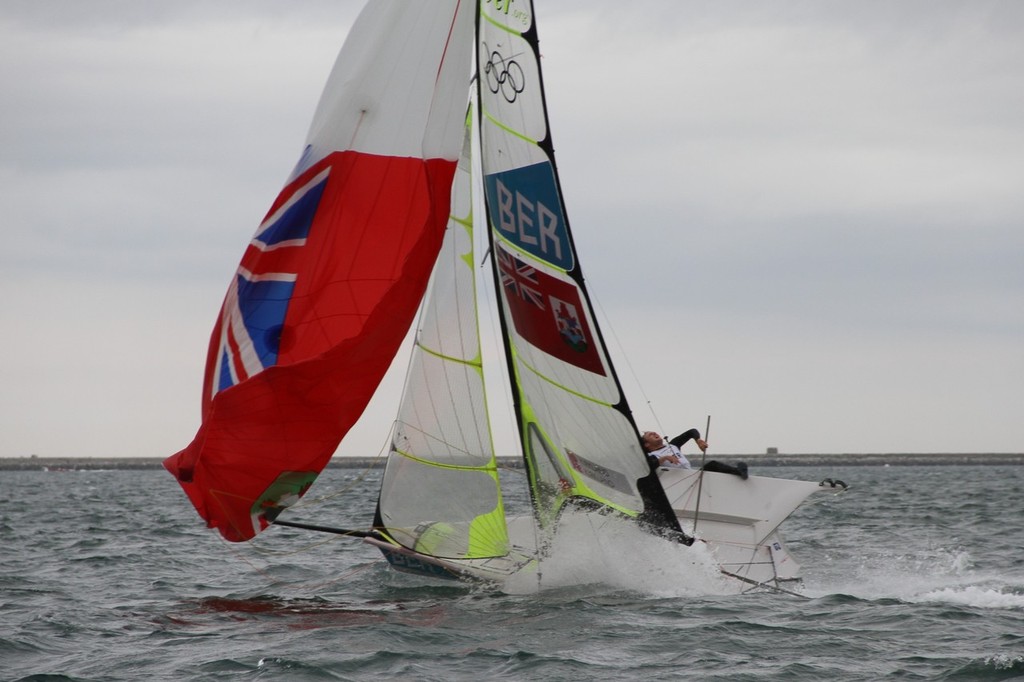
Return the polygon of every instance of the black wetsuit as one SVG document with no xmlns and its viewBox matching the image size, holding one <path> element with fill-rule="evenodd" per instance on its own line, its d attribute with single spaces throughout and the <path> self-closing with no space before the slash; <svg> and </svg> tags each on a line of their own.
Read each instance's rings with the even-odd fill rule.
<svg viewBox="0 0 1024 682">
<path fill-rule="evenodd" d="M 744 479 L 747 479 L 747 465 L 741 461 L 735 466 L 730 465 L 713 460 L 705 463 L 701 468 L 706 471 L 736 475 Z M 668 443 L 680 449 L 683 445 L 690 440 L 696 440 L 700 439 L 700 433 L 695 427 L 671 439 Z M 648 459 L 652 469 L 656 469 L 658 465 L 657 459 L 649 456 Z"/>
</svg>

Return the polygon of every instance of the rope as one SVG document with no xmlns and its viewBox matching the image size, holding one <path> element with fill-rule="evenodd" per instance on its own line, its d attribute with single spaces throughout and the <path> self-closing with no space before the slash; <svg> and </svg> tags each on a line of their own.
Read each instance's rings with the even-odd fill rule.
<svg viewBox="0 0 1024 682">
<path fill-rule="evenodd" d="M 595 292 L 595 289 L 592 282 L 589 288 L 590 298 L 599 311 L 603 320 L 602 329 L 610 332 L 618 351 L 617 357 L 624 361 L 631 377 L 645 404 L 650 413 L 659 433 L 664 433 L 664 428 L 654 409 L 652 402 L 648 397 L 638 376 L 631 363 L 623 345 L 619 339 L 614 326 Z M 616 366 L 621 366 L 621 362 L 616 362 Z"/>
</svg>

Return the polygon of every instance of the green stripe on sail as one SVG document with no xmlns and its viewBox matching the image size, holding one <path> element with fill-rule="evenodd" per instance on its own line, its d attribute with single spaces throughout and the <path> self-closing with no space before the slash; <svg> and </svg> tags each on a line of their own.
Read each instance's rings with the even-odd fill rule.
<svg viewBox="0 0 1024 682">
<path fill-rule="evenodd" d="M 479 349 L 477 354 L 474 358 L 466 359 L 458 358 L 443 354 L 428 348 L 417 341 L 416 344 L 422 352 L 426 354 L 444 361 L 471 367 L 482 375 L 483 371 L 482 364 L 482 359 Z"/>
<path fill-rule="evenodd" d="M 535 376 L 562 391 L 587 401 L 603 407 L 614 408 L 613 404 L 586 395 L 563 385 L 544 375 L 524 360 L 517 354 L 517 359 Z"/>
<path fill-rule="evenodd" d="M 536 263 L 540 263 L 544 268 L 567 275 L 569 271 L 549 261 L 539 258 L 535 255 L 525 250 L 519 245 L 496 232 L 495 237 L 496 242 L 500 243 L 500 246 L 507 251 L 514 251 L 516 256 L 523 260 L 528 260 Z"/>
<path fill-rule="evenodd" d="M 513 136 L 529 143 L 535 146 L 539 146 L 538 141 L 531 138 L 509 127 L 501 122 L 485 111 L 482 112 L 483 117 L 499 128 Z"/>
<path fill-rule="evenodd" d="M 466 558 L 481 558 L 502 555 L 508 553 L 509 545 L 504 510 L 501 496 L 499 494 L 496 507 L 492 511 L 476 516 L 470 523 L 468 535 L 468 548 Z M 498 483 L 498 474 L 496 469 L 488 469 L 488 474 L 494 478 L 496 487 Z"/>
</svg>

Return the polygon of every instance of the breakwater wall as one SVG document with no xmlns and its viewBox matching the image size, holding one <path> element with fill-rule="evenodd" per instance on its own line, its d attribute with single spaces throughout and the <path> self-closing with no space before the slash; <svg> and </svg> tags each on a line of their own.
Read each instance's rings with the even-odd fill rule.
<svg viewBox="0 0 1024 682">
<path fill-rule="evenodd" d="M 713 459 L 727 463 L 746 461 L 751 468 L 782 466 L 886 466 L 937 465 L 1024 465 L 1024 453 L 872 453 L 850 454 L 778 454 L 714 455 Z M 35 470 L 54 471 L 160 469 L 162 458 L 87 458 L 30 456 L 24 457 L 0 458 L 0 471 Z M 328 468 L 383 468 L 384 460 L 380 457 L 336 457 L 329 463 Z M 519 458 L 501 457 L 498 465 L 504 468 L 521 468 L 522 463 Z M 688 459 L 696 466 L 700 461 L 699 455 L 687 454 Z"/>
</svg>

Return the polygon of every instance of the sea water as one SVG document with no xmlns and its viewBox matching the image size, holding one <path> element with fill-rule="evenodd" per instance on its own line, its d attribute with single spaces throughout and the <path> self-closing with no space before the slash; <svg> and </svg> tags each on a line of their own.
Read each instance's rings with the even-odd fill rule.
<svg viewBox="0 0 1024 682">
<path fill-rule="evenodd" d="M 769 468 L 753 473 L 810 480 L 841 478 L 851 486 L 844 495 L 817 495 L 782 526 L 791 551 L 804 567 L 803 597 L 763 591 L 741 595 L 726 594 L 703 557 L 640 542 L 569 549 L 544 568 L 541 583 L 511 584 L 501 589 L 419 578 L 391 571 L 376 550 L 354 539 L 274 527 L 252 543 L 228 544 L 203 526 L 175 481 L 163 471 L 0 472 L 0 680 L 389 680 L 625 680 L 636 679 L 769 680 L 999 680 L 1024 678 L 1024 466 L 830 467 Z M 361 528 L 371 519 L 379 473 L 334 468 L 323 474 L 301 509 L 288 513 L 295 520 Z"/>
</svg>

